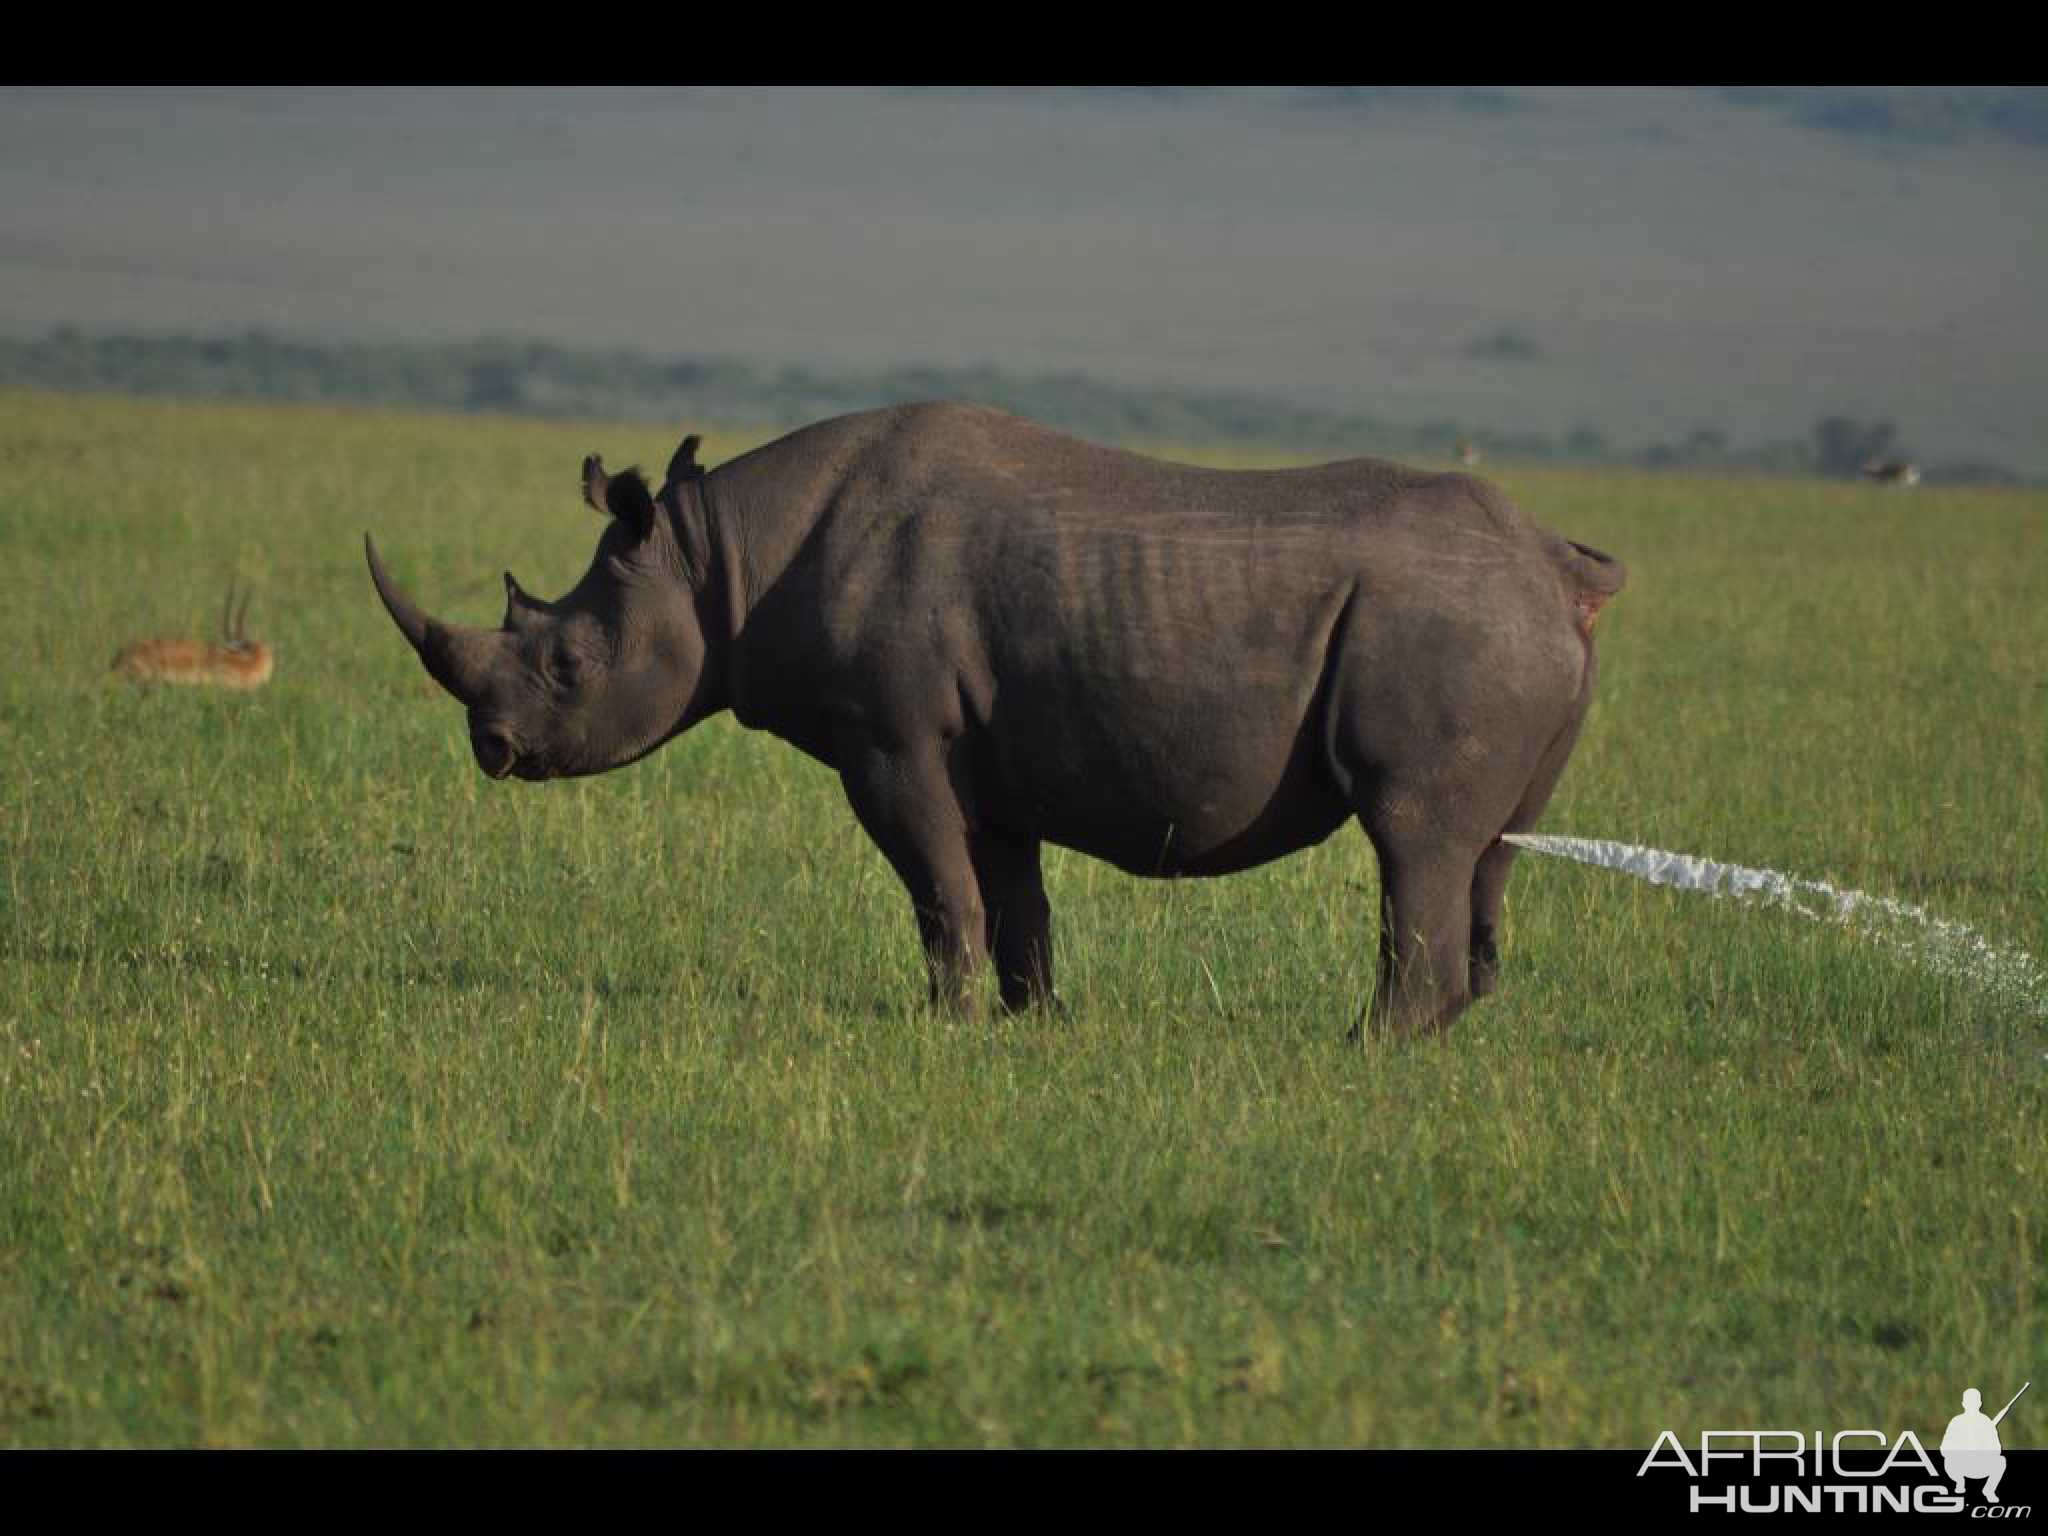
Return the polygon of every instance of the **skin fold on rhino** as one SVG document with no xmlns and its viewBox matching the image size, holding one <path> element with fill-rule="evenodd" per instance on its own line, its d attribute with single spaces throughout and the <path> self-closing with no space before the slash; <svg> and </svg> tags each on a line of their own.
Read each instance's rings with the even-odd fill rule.
<svg viewBox="0 0 2048 1536">
<path fill-rule="evenodd" d="M 388 611 L 435 679 L 466 706 L 473 754 L 486 775 L 534 780 L 599 773 L 633 762 L 720 709 L 837 770 L 854 813 L 909 890 L 936 1003 L 959 1004 L 990 957 L 1007 1007 L 1053 1000 L 1053 945 L 1039 850 L 1049 841 L 1148 877 L 1227 875 L 1319 843 L 1355 815 L 1375 849 L 1383 879 L 1377 981 L 1368 1012 L 1378 1028 L 1434 1031 L 1496 983 L 1498 916 L 1515 852 L 1499 835 L 1533 826 L 1564 769 L 1595 687 L 1593 619 L 1624 578 L 1616 561 L 1535 528 L 1487 481 L 1366 459 L 1284 471 L 1222 471 L 1177 465 L 1082 441 L 991 408 L 927 403 L 849 415 L 803 429 L 706 472 L 686 440 L 657 494 L 632 470 L 614 477 L 586 459 L 584 497 L 610 518 L 587 574 L 558 601 L 534 599 L 506 572 L 507 613 L 497 630 L 463 629 L 428 616 L 398 587 L 365 537 L 371 573 Z"/>
</svg>

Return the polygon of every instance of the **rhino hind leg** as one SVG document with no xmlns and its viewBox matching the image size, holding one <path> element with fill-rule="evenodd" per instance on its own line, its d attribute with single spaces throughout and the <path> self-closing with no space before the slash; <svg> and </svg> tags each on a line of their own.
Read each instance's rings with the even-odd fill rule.
<svg viewBox="0 0 2048 1536">
<path fill-rule="evenodd" d="M 1496 842 L 1482 854 L 1476 865 L 1471 892 L 1472 911 L 1468 963 L 1468 989 L 1475 1000 L 1491 995 L 1497 988 L 1499 967 L 1499 933 L 1505 890 L 1517 850 L 1511 844 Z"/>
<path fill-rule="evenodd" d="M 1499 957 L 1498 939 L 1507 885 L 1518 851 L 1514 845 L 1495 840 L 1478 859 L 1471 886 L 1470 990 L 1474 998 L 1482 998 L 1497 990 Z M 1558 782 L 1577 732 L 1576 721 L 1551 748 L 1534 776 L 1525 795 L 1503 830 L 1509 832 L 1527 831 L 1536 824 Z"/>
<path fill-rule="evenodd" d="M 1513 845 L 1495 840 L 1480 857 L 1474 876 L 1471 895 L 1472 913 L 1470 969 L 1470 991 L 1475 998 L 1487 996 L 1497 988 L 1499 960 L 1498 941 L 1507 884 L 1518 851 Z M 1529 831 L 1537 824 L 1563 774 L 1587 712 L 1597 671 L 1589 648 L 1585 675 L 1564 727 L 1541 756 L 1521 799 L 1503 829 L 1507 832 Z"/>
<path fill-rule="evenodd" d="M 997 972 L 1003 1006 L 1011 1012 L 1055 1004 L 1050 911 L 1043 883 L 1038 839 L 984 827 L 972 842 L 972 853 L 986 913 L 985 940 Z"/>
<path fill-rule="evenodd" d="M 1373 996 L 1361 1025 L 1377 1033 L 1408 1035 L 1442 1032 L 1472 999 L 1469 973 L 1472 936 L 1471 892 L 1480 849 L 1463 843 L 1390 836 L 1387 828 L 1361 816 L 1378 855 L 1382 888 L 1377 979 Z"/>
<path fill-rule="evenodd" d="M 970 845 L 972 809 L 956 753 L 940 742 L 888 748 L 851 733 L 835 737 L 834 750 L 845 791 L 856 816 L 902 881 L 910 897 L 927 966 L 932 1006 L 955 1010 L 966 1007 L 974 979 L 987 956 L 987 921 Z"/>
</svg>

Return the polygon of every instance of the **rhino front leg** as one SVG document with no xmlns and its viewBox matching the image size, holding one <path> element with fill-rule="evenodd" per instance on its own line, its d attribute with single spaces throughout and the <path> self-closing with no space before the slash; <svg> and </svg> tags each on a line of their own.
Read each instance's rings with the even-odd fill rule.
<svg viewBox="0 0 2048 1536">
<path fill-rule="evenodd" d="M 882 746 L 860 733 L 845 731 L 835 736 L 835 755 L 849 802 L 862 825 L 898 874 L 910 895 L 930 977 L 930 998 L 935 1007 L 960 1008 L 968 1002 L 972 979 L 986 957 L 986 914 L 970 848 L 970 804 L 962 793 L 965 778 L 953 767 L 951 745 L 937 740 L 903 746 Z"/>
<path fill-rule="evenodd" d="M 1006 833 L 984 828 L 973 844 L 974 864 L 987 912 L 986 941 L 995 963 L 1004 1007 L 1014 1012 L 1055 1002 L 1049 903 L 1043 886 L 1039 839 L 1027 835 Z"/>
</svg>

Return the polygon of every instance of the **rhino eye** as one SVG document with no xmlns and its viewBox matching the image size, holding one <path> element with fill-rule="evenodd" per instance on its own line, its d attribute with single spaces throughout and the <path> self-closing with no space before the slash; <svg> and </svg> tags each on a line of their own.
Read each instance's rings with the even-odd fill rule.
<svg viewBox="0 0 2048 1536">
<path fill-rule="evenodd" d="M 559 687 L 572 688 L 580 682 L 584 668 L 581 660 L 574 652 L 565 651 L 557 653 L 550 663 L 550 676 Z"/>
</svg>

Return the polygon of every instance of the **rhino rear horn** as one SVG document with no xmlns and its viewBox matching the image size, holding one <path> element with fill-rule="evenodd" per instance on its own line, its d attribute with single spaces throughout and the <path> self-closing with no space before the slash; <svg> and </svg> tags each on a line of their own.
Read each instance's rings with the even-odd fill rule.
<svg viewBox="0 0 2048 1536">
<path fill-rule="evenodd" d="M 508 629 L 513 628 L 528 615 L 544 615 L 552 611 L 553 605 L 532 595 L 521 586 L 509 568 L 503 574 L 506 596 L 506 611 L 504 627 Z"/>
</svg>

